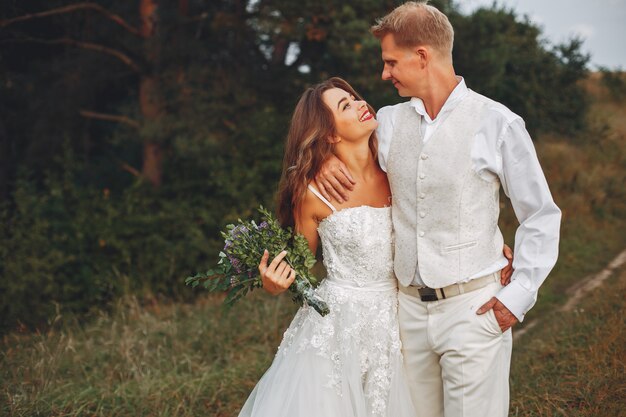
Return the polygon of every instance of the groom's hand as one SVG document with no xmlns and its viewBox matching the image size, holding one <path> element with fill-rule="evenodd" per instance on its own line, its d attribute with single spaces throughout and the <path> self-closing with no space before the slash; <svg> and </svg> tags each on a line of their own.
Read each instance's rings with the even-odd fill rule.
<svg viewBox="0 0 626 417">
<path fill-rule="evenodd" d="M 323 164 L 321 168 L 316 175 L 314 179 L 316 187 L 326 199 L 332 201 L 333 199 L 341 203 L 348 200 L 348 192 L 354 189 L 355 182 L 351 176 L 347 166 L 332 154 Z"/>
<path fill-rule="evenodd" d="M 501 271 L 501 285 L 504 286 L 509 285 L 513 271 L 512 262 L 513 264 L 513 251 L 508 245 L 504 244 L 503 251 L 504 256 L 507 258 L 508 262 L 507 266 L 504 267 Z"/>
<path fill-rule="evenodd" d="M 496 297 L 492 297 L 490 300 L 478 309 L 477 314 L 483 314 L 492 309 L 494 310 L 494 314 L 497 321 L 503 333 L 517 323 L 517 318 L 510 312 L 506 306 L 499 301 Z"/>
</svg>

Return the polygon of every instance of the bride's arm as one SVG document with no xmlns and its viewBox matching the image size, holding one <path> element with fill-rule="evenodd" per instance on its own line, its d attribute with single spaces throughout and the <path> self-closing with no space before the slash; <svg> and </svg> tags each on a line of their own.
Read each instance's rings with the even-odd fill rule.
<svg viewBox="0 0 626 417">
<path fill-rule="evenodd" d="M 282 252 L 275 257 L 268 266 L 269 252 L 265 250 L 259 265 L 259 270 L 262 280 L 264 289 L 271 294 L 277 295 L 288 289 L 295 279 L 295 272 L 283 259 L 287 254 L 286 250 Z M 320 208 L 317 198 L 313 195 L 314 201 L 311 197 L 312 193 L 308 191 L 299 213 L 295 216 L 296 220 L 296 232 L 302 234 L 307 240 L 311 251 L 315 254 L 317 247 L 319 237 L 317 231 L 316 209 Z"/>
<path fill-rule="evenodd" d="M 311 252 L 316 253 L 319 237 L 317 230 L 318 224 L 318 219 L 320 214 L 320 210 L 325 210 L 325 207 L 319 198 L 314 195 L 310 190 L 307 190 L 299 212 L 295 216 L 296 227 L 295 228 L 296 232 L 303 235 L 307 239 Z"/>
</svg>

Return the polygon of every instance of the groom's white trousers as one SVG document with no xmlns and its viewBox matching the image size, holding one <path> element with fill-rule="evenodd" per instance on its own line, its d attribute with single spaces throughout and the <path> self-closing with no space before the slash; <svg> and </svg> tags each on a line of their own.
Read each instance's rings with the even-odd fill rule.
<svg viewBox="0 0 626 417">
<path fill-rule="evenodd" d="M 509 374 L 512 345 L 511 329 L 502 334 L 492 310 L 482 315 L 477 315 L 475 311 L 501 289 L 499 282 L 494 282 L 483 288 L 450 298 L 437 301 L 423 302 L 417 297 L 399 291 L 399 319 L 405 366 L 409 380 L 412 398 L 419 417 L 506 417 L 508 413 L 509 397 Z"/>
</svg>

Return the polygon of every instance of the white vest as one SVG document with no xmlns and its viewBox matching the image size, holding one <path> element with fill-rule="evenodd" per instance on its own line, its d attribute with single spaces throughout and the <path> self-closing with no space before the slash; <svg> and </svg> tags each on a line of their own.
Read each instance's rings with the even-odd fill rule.
<svg viewBox="0 0 626 417">
<path fill-rule="evenodd" d="M 393 197 L 392 212 L 395 246 L 394 266 L 397 277 L 402 285 L 408 286 L 414 278 L 418 261 L 421 278 L 426 285 L 433 288 L 440 288 L 466 279 L 495 263 L 501 254 L 504 240 L 497 224 L 499 215 L 499 181 L 488 181 L 483 179 L 473 170 L 471 152 L 475 134 L 484 116 L 488 99 L 470 90 L 437 129 L 424 146 L 420 133 L 421 116 L 407 102 L 399 105 L 394 118 L 394 129 L 387 162 L 387 170 Z"/>
</svg>

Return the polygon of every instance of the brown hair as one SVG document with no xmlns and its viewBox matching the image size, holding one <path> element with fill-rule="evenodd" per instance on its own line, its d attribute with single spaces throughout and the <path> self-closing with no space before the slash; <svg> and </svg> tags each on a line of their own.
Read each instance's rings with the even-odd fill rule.
<svg viewBox="0 0 626 417">
<path fill-rule="evenodd" d="M 333 88 L 339 88 L 349 93 L 359 100 L 363 99 L 344 79 L 333 77 L 306 90 L 302 95 L 294 110 L 286 142 L 282 173 L 277 196 L 278 219 L 284 227 L 295 226 L 295 216 L 299 211 L 307 191 L 307 186 L 313 179 L 325 161 L 333 152 L 333 146 L 328 139 L 336 134 L 336 130 L 333 113 L 324 102 L 322 96 L 324 92 Z M 369 140 L 369 147 L 375 159 L 377 159 L 377 139 L 374 131 Z M 368 108 L 371 113 L 375 114 L 374 110 L 368 103 Z"/>
<path fill-rule="evenodd" d="M 382 18 L 377 20 L 377 24 L 371 27 L 371 33 L 380 40 L 388 34 L 393 34 L 395 43 L 402 47 L 412 47 L 420 45 L 429 45 L 446 55 L 451 56 L 454 38 L 454 31 L 446 15 L 434 7 L 427 4 L 427 0 L 423 1 L 409 1 L 399 6 Z"/>
</svg>

